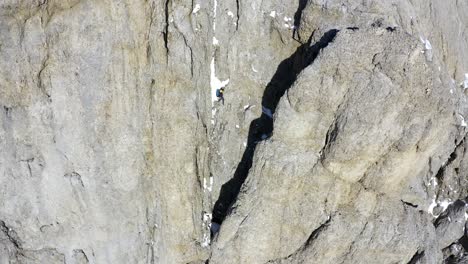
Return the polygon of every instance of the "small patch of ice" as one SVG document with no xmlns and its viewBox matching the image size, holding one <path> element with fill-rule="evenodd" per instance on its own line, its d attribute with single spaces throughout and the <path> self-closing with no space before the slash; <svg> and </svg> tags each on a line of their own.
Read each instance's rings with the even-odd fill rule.
<svg viewBox="0 0 468 264">
<path fill-rule="evenodd" d="M 429 212 L 432 216 L 436 217 L 433 213 L 434 208 L 437 206 L 437 202 L 435 200 L 434 198 L 428 209 L 428 214 Z"/>
<path fill-rule="evenodd" d="M 209 222 L 207 221 L 211 222 L 212 216 L 212 214 L 208 213 L 204 213 L 203 217 L 203 221 L 205 222 Z"/>
<path fill-rule="evenodd" d="M 244 142 L 243 145 L 245 148 L 247 146 L 247 142 Z"/>
<path fill-rule="evenodd" d="M 454 203 L 449 200 L 445 200 L 439 203 L 439 205 L 443 208 L 442 211 L 442 212 L 446 210 L 450 204 Z"/>
<path fill-rule="evenodd" d="M 250 108 L 250 104 L 246 105 L 245 104 L 243 108 L 245 112 L 247 110 Z"/>
<path fill-rule="evenodd" d="M 463 127 L 467 127 L 467 124 L 465 120 L 464 115 L 463 117 L 460 113 L 459 115 L 461 119 L 461 124 L 459 124 Z"/>
<path fill-rule="evenodd" d="M 215 46 L 219 45 L 219 42 L 216 37 L 213 37 L 213 45 L 215 45 Z"/>
<path fill-rule="evenodd" d="M 258 73 L 258 71 L 253 67 L 255 66 L 251 65 L 251 68 L 253 72 Z"/>
<path fill-rule="evenodd" d="M 198 4 L 196 4 L 192 12 L 194 14 L 196 14 L 200 9 L 200 5 Z"/>
<path fill-rule="evenodd" d="M 428 214 L 429 212 L 432 216 L 437 218 L 440 214 L 439 215 L 435 215 L 433 211 L 435 207 L 440 206 L 442 209 L 441 213 L 445 211 L 448 207 L 449 205 L 453 203 L 450 199 L 441 201 L 442 202 L 438 201 L 437 202 L 434 198 L 428 209 Z"/>
<path fill-rule="evenodd" d="M 290 18 L 286 16 L 285 15 L 284 20 L 285 22 L 289 22 L 292 21 L 292 18 Z"/>
<path fill-rule="evenodd" d="M 468 221 L 468 213 L 466 211 L 465 214 L 465 221 Z"/>
<path fill-rule="evenodd" d="M 234 17 L 234 14 L 230 11 L 228 11 L 227 14 L 229 16 L 232 18 Z"/>
<path fill-rule="evenodd" d="M 430 40 L 426 40 L 425 45 L 425 49 L 428 50 L 432 50 L 432 46 L 430 42 L 428 41 Z"/>
<path fill-rule="evenodd" d="M 276 11 L 271 11 L 269 15 L 271 15 L 269 16 L 275 18 L 276 16 Z"/>
<path fill-rule="evenodd" d="M 207 188 L 208 191 L 211 192 L 212 192 L 213 184 L 213 176 L 210 176 L 209 182 L 209 186 Z"/>
<path fill-rule="evenodd" d="M 206 232 L 203 236 L 203 240 L 201 246 L 203 247 L 207 247 L 209 246 L 211 242 L 210 239 L 210 235 L 207 233 Z"/>
<path fill-rule="evenodd" d="M 241 127 L 238 125 L 234 126 L 238 129 Z"/>
</svg>

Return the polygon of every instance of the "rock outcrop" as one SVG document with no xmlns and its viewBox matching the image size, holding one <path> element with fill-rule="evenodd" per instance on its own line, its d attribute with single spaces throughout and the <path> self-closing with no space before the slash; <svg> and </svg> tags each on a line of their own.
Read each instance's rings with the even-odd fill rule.
<svg viewBox="0 0 468 264">
<path fill-rule="evenodd" d="M 409 0 L 373 1 L 304 0 L 294 1 L 78 0 L 6 0 L 0 6 L 0 263 L 463 263 L 468 262 L 467 208 L 468 190 L 467 124 L 468 54 L 468 3 L 461 1 Z M 216 100 L 215 90 L 225 86 L 225 103 Z"/>
</svg>

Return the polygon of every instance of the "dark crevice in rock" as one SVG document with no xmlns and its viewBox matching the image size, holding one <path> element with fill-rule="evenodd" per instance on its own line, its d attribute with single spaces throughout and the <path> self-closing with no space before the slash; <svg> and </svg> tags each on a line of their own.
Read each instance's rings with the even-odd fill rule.
<svg viewBox="0 0 468 264">
<path fill-rule="evenodd" d="M 445 173 L 447 167 L 451 165 L 457 158 L 458 157 L 457 152 L 460 147 L 463 147 L 464 139 L 463 139 L 457 144 L 447 160 L 439 169 L 435 176 L 438 184 L 440 184 L 443 182 Z"/>
<path fill-rule="evenodd" d="M 457 241 L 453 243 L 449 246 L 443 249 L 442 251 L 444 255 L 444 259 L 443 263 L 447 264 L 451 264 L 468 263 L 468 237 L 464 235 L 464 236 Z"/>
<path fill-rule="evenodd" d="M 468 239 L 467 235 L 464 235 L 458 242 L 463 248 L 467 253 L 468 251 Z"/>
<path fill-rule="evenodd" d="M 418 250 L 413 256 L 408 263 L 409 264 L 415 264 L 420 263 L 420 261 L 424 256 L 425 252 L 423 251 Z"/>
<path fill-rule="evenodd" d="M 78 184 L 82 187 L 84 188 L 85 187 L 83 182 L 82 179 L 81 175 L 76 172 L 72 172 L 64 175 L 65 178 L 69 179 L 70 182 L 72 186 Z"/>
<path fill-rule="evenodd" d="M 79 249 L 74 249 L 73 252 L 73 257 L 76 259 L 78 259 L 86 263 L 89 263 L 89 261 L 88 257 L 84 251 L 85 250 Z"/>
<path fill-rule="evenodd" d="M 166 50 L 166 56 L 168 61 L 169 53 L 168 39 L 169 29 L 169 4 L 170 0 L 166 0 L 165 3 L 165 8 L 164 12 L 165 16 L 165 26 L 163 34 L 164 41 L 164 45 Z"/>
<path fill-rule="evenodd" d="M 334 29 L 325 33 L 319 41 L 313 45 L 310 45 L 311 37 L 307 43 L 300 46 L 291 56 L 280 63 L 273 77 L 265 89 L 262 99 L 263 112 L 261 116 L 251 122 L 249 129 L 247 144 L 246 148 L 241 160 L 236 169 L 233 177 L 221 187 L 220 194 L 214 206 L 213 213 L 213 222 L 219 224 L 223 222 L 231 206 L 236 200 L 240 191 L 241 187 L 246 179 L 249 171 L 252 166 L 253 158 L 257 143 L 271 136 L 273 129 L 273 115 L 281 98 L 285 93 L 294 83 L 299 73 L 312 63 L 317 57 L 320 51 L 333 41 L 339 30 Z"/>
<path fill-rule="evenodd" d="M 412 203 L 402 200 L 401 201 L 404 205 L 409 206 L 415 208 L 416 208 L 419 206 Z"/>
<path fill-rule="evenodd" d="M 434 221 L 434 227 L 438 228 L 441 224 L 446 224 L 447 221 L 450 222 L 452 221 L 447 219 L 451 216 L 450 215 L 456 214 L 456 212 L 465 211 L 466 205 L 467 205 L 465 201 L 459 199 L 450 204 L 444 212 L 440 214 L 438 218 Z"/>
<path fill-rule="evenodd" d="M 350 30 L 355 31 L 359 30 L 359 27 L 347 27 L 346 29 Z"/>
<path fill-rule="evenodd" d="M 396 29 L 396 27 L 387 27 L 386 30 L 390 32 L 394 32 Z"/>
<path fill-rule="evenodd" d="M 327 221 L 322 224 L 316 229 L 313 231 L 304 244 L 301 248 L 302 250 L 310 246 L 318 237 L 323 231 L 325 231 L 331 221 L 332 217 L 330 216 L 327 220 Z"/>
<path fill-rule="evenodd" d="M 44 59 L 41 64 L 40 70 L 39 70 L 37 75 L 38 85 L 39 90 L 46 96 L 49 102 L 51 102 L 51 96 L 47 91 L 44 85 L 43 80 L 43 73 L 46 68 L 47 68 L 49 60 L 49 54 L 47 53 L 45 58 Z"/>
<path fill-rule="evenodd" d="M 300 42 L 301 40 L 300 33 L 299 35 L 298 29 L 299 29 L 302 17 L 303 11 L 306 7 L 308 2 L 308 0 L 299 0 L 299 5 L 297 10 L 295 13 L 294 18 L 294 22 L 293 39 L 294 39 Z"/>
<path fill-rule="evenodd" d="M 338 117 L 335 117 L 334 121 L 330 127 L 329 128 L 326 135 L 325 143 L 320 152 L 320 161 L 321 161 L 325 160 L 326 150 L 330 148 L 331 144 L 335 141 L 339 131 L 338 122 Z"/>
<path fill-rule="evenodd" d="M 236 31 L 237 31 L 239 27 L 240 11 L 240 0 L 236 0 L 237 13 L 236 16 L 237 14 L 236 27 Z"/>
<path fill-rule="evenodd" d="M 16 249 L 22 249 L 22 244 L 17 234 L 12 228 L 8 227 L 4 221 L 0 221 L 0 231 L 2 231 L 8 239 L 13 245 Z"/>
<path fill-rule="evenodd" d="M 330 215 L 329 218 L 311 233 L 308 238 L 303 244 L 301 247 L 300 247 L 295 251 L 286 257 L 276 259 L 268 261 L 267 263 L 280 263 L 285 260 L 290 260 L 292 259 L 299 254 L 303 252 L 312 245 L 314 241 L 318 238 L 319 235 L 325 231 L 328 227 L 331 221 L 332 217 Z"/>
</svg>

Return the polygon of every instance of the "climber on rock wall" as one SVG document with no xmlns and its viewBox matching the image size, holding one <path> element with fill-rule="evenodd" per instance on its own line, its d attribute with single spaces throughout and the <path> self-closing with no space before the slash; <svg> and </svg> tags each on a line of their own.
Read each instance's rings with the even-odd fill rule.
<svg viewBox="0 0 468 264">
<path fill-rule="evenodd" d="M 216 90 L 216 94 L 218 101 L 222 101 L 223 106 L 224 104 L 224 88 L 221 88 Z"/>
</svg>

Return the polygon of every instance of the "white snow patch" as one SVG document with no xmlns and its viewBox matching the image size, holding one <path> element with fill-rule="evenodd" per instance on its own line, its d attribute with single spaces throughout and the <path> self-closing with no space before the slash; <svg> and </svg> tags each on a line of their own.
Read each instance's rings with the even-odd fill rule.
<svg viewBox="0 0 468 264">
<path fill-rule="evenodd" d="M 215 101 L 217 100 L 216 91 L 217 90 L 224 87 L 229 83 L 229 79 L 228 79 L 224 81 L 219 80 L 216 76 L 215 67 L 215 60 L 216 59 L 212 58 L 211 65 L 211 76 L 210 81 L 212 93 L 212 106 L 213 106 Z"/>
<path fill-rule="evenodd" d="M 209 234 L 205 233 L 203 236 L 203 241 L 201 245 L 203 246 L 201 247 L 207 247 L 209 246 L 211 241 L 210 242 L 210 238 Z"/>
<path fill-rule="evenodd" d="M 251 68 L 253 72 L 258 73 L 258 71 L 253 67 L 255 66 L 251 65 Z"/>
<path fill-rule="evenodd" d="M 246 105 L 245 104 L 243 108 L 245 112 L 247 110 L 250 108 L 250 104 Z"/>
<path fill-rule="evenodd" d="M 292 21 L 292 18 L 286 17 L 285 15 L 284 20 L 285 22 L 289 22 Z"/>
<path fill-rule="evenodd" d="M 430 40 L 426 40 L 425 45 L 425 49 L 428 50 L 432 50 L 432 46 L 430 42 L 428 41 Z"/>
<path fill-rule="evenodd" d="M 443 208 L 442 212 L 446 210 L 450 204 L 454 203 L 448 200 L 445 200 L 439 203 L 439 205 Z"/>
<path fill-rule="evenodd" d="M 442 209 L 441 213 L 445 211 L 448 207 L 449 205 L 453 203 L 450 199 L 441 201 L 442 202 L 438 201 L 437 202 L 434 198 L 431 204 L 428 209 L 428 214 L 429 212 L 432 216 L 437 218 L 440 214 L 438 215 L 434 215 L 433 211 L 435 207 L 439 206 L 443 208 Z"/>
<path fill-rule="evenodd" d="M 468 213 L 466 211 L 465 214 L 465 221 L 468 221 Z"/>
<path fill-rule="evenodd" d="M 450 89 L 450 93 L 453 94 L 453 89 Z"/>
<path fill-rule="evenodd" d="M 213 37 L 213 45 L 215 45 L 215 46 L 219 45 L 219 42 L 216 37 Z"/>
<path fill-rule="evenodd" d="M 276 11 L 271 11 L 269 15 L 271 15 L 269 16 L 275 18 L 276 16 Z"/>
<path fill-rule="evenodd" d="M 204 213 L 203 217 L 203 221 L 205 222 L 209 222 L 207 221 L 211 222 L 212 216 L 212 214 L 208 213 Z"/>
<path fill-rule="evenodd" d="M 244 142 L 243 145 L 245 148 L 247 146 L 247 142 Z"/>
<path fill-rule="evenodd" d="M 433 209 L 437 206 L 437 202 L 435 200 L 434 198 L 428 209 L 428 214 L 429 212 L 432 216 L 436 217 L 433 213 Z"/>
<path fill-rule="evenodd" d="M 460 115 L 462 114 L 457 114 L 460 116 L 461 120 L 461 124 L 459 124 L 463 127 L 467 127 L 467 124 L 465 120 L 464 116 Z"/>
<path fill-rule="evenodd" d="M 230 11 L 228 11 L 227 14 L 229 16 L 232 18 L 234 17 L 234 14 Z"/>
<path fill-rule="evenodd" d="M 200 5 L 198 4 L 196 4 L 192 12 L 194 14 L 196 14 L 200 9 Z"/>
<path fill-rule="evenodd" d="M 238 125 L 234 126 L 238 129 L 241 127 Z"/>
<path fill-rule="evenodd" d="M 207 188 L 208 191 L 211 192 L 212 192 L 213 184 L 213 176 L 210 176 L 209 180 L 209 184 Z"/>
</svg>

